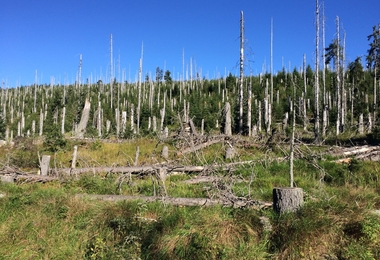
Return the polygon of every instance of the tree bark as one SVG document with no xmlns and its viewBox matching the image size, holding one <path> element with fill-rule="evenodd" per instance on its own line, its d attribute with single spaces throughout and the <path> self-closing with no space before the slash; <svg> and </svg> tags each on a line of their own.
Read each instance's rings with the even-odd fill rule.
<svg viewBox="0 0 380 260">
<path fill-rule="evenodd" d="M 229 103 L 230 102 L 226 102 L 225 107 L 225 119 L 224 134 L 228 136 L 232 135 L 231 122 L 231 107 Z"/>
<path fill-rule="evenodd" d="M 241 11 L 240 30 L 240 70 L 239 89 L 239 96 L 238 94 L 239 100 L 239 134 L 242 134 L 243 130 L 243 90 L 244 70 L 244 22 L 243 11 Z"/>
<path fill-rule="evenodd" d="M 275 212 L 279 214 L 287 212 L 294 212 L 298 210 L 303 204 L 304 200 L 303 199 L 303 190 L 300 188 L 285 187 L 281 188 L 274 188 L 273 191 L 273 208 Z"/>
<path fill-rule="evenodd" d="M 128 201 L 134 200 L 138 200 L 146 202 L 153 202 L 160 201 L 164 203 L 173 205 L 178 206 L 204 206 L 202 207 L 220 205 L 237 208 L 242 208 L 244 207 L 261 209 L 273 205 L 269 202 L 258 201 L 252 200 L 243 200 L 235 201 L 218 199 L 198 198 L 179 198 L 156 196 L 135 196 L 113 195 L 99 195 L 91 194 L 93 195 L 85 194 L 77 194 L 75 198 L 84 199 L 101 200 L 114 202 L 127 200 Z"/>
<path fill-rule="evenodd" d="M 315 65 L 316 69 L 315 76 L 315 80 L 314 95 L 315 99 L 314 116 L 314 130 L 315 142 L 318 143 L 320 142 L 320 126 L 319 101 L 319 18 L 319 5 L 318 0 L 316 0 L 316 61 Z"/>
<path fill-rule="evenodd" d="M 41 165 L 41 175 L 43 176 L 47 176 L 49 171 L 50 157 L 50 155 L 44 155 L 42 156 Z"/>
<path fill-rule="evenodd" d="M 86 99 L 84 107 L 82 112 L 81 119 L 77 128 L 76 132 L 76 136 L 79 138 L 83 138 L 85 133 L 88 121 L 89 120 L 90 108 L 91 105 L 88 99 Z"/>
</svg>

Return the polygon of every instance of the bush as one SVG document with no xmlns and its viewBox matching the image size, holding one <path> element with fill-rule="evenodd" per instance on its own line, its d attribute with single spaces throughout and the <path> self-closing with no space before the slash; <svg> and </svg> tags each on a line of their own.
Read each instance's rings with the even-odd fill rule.
<svg viewBox="0 0 380 260">
<path fill-rule="evenodd" d="M 60 150 L 64 150 L 66 148 L 67 142 L 67 141 L 62 134 L 57 124 L 53 124 L 50 128 L 46 135 L 46 137 L 43 144 L 45 149 L 48 151 L 52 152 L 56 152 Z"/>
<path fill-rule="evenodd" d="M 18 137 L 14 139 L 15 145 L 14 153 L 10 155 L 10 160 L 12 164 L 18 167 L 25 168 L 35 168 L 39 167 L 38 153 L 38 149 L 37 145 L 33 143 L 33 139 L 30 138 Z"/>
</svg>

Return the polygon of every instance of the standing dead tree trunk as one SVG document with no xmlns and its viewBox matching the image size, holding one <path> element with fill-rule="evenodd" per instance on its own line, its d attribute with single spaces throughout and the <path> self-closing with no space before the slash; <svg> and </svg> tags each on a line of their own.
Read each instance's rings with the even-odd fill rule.
<svg viewBox="0 0 380 260">
<path fill-rule="evenodd" d="M 251 81 L 249 84 L 248 94 L 247 107 L 247 120 L 248 136 L 251 136 L 252 134 L 251 124 L 252 118 L 251 112 L 252 108 L 252 92 Z"/>
<path fill-rule="evenodd" d="M 83 138 L 86 131 L 87 124 L 89 119 L 90 109 L 91 104 L 90 103 L 88 99 L 86 99 L 84 107 L 82 111 L 81 119 L 77 128 L 76 133 L 76 137 L 79 138 Z"/>
<path fill-rule="evenodd" d="M 43 155 L 42 157 L 40 169 L 41 171 L 41 175 L 46 176 L 48 175 L 49 169 L 50 159 L 50 155 Z"/>
<path fill-rule="evenodd" d="M 315 96 L 314 118 L 315 122 L 314 123 L 314 132 L 315 142 L 318 143 L 320 142 L 320 126 L 319 105 L 319 18 L 319 5 L 318 0 L 316 0 L 316 60 L 315 67 L 316 65 L 315 77 L 314 98 Z"/>
<path fill-rule="evenodd" d="M 337 97 L 336 99 L 337 107 L 337 111 L 336 130 L 336 134 L 339 135 L 341 126 L 340 124 L 341 122 L 341 90 L 340 63 L 340 38 L 339 33 L 340 35 L 339 22 L 339 18 L 337 15 L 336 19 L 337 35 L 337 48 L 336 67 L 336 75 L 337 79 L 336 86 L 336 92 Z"/>
<path fill-rule="evenodd" d="M 139 134 L 140 122 L 140 118 L 141 100 L 141 93 L 142 75 L 142 70 L 143 52 L 143 43 L 142 45 L 142 49 L 141 56 L 139 64 L 139 74 L 138 91 L 138 102 L 136 114 L 137 124 L 137 134 Z"/>
<path fill-rule="evenodd" d="M 112 111 L 113 105 L 113 50 L 112 37 L 112 33 L 110 36 L 110 99 L 111 97 L 110 102 L 111 103 L 110 105 Z"/>
<path fill-rule="evenodd" d="M 231 107 L 229 103 L 230 102 L 226 102 L 224 110 L 225 117 L 224 134 L 228 136 L 232 135 L 231 122 Z"/>
<path fill-rule="evenodd" d="M 241 11 L 240 30 L 240 69 L 239 88 L 239 96 L 238 94 L 239 100 L 239 130 L 239 134 L 243 134 L 243 90 L 244 70 L 244 22 L 243 11 Z"/>
</svg>

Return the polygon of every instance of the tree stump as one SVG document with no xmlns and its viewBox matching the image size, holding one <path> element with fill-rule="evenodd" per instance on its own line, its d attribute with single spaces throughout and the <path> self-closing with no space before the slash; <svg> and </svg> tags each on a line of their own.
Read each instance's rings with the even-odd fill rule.
<svg viewBox="0 0 380 260">
<path fill-rule="evenodd" d="M 14 176 L 8 175 L 2 175 L 1 178 L 1 182 L 6 183 L 14 183 L 15 181 L 15 180 Z"/>
<path fill-rule="evenodd" d="M 227 147 L 225 153 L 225 158 L 228 159 L 233 159 L 233 158 L 235 154 L 235 150 L 231 147 Z"/>
<path fill-rule="evenodd" d="M 273 191 L 273 208 L 276 213 L 280 214 L 286 212 L 294 212 L 298 210 L 303 204 L 303 190 L 300 188 L 287 187 L 283 187 L 281 188 L 274 188 Z"/>
<path fill-rule="evenodd" d="M 224 110 L 225 110 L 225 119 L 224 134 L 228 136 L 232 135 L 232 129 L 231 124 L 232 126 L 231 117 L 231 107 L 229 102 L 226 102 Z"/>
<path fill-rule="evenodd" d="M 162 153 L 162 157 L 166 159 L 169 157 L 168 150 L 168 146 L 163 146 Z"/>
<path fill-rule="evenodd" d="M 41 171 L 41 175 L 46 176 L 48 175 L 49 169 L 50 159 L 50 155 L 43 155 L 42 157 L 40 169 Z"/>
</svg>

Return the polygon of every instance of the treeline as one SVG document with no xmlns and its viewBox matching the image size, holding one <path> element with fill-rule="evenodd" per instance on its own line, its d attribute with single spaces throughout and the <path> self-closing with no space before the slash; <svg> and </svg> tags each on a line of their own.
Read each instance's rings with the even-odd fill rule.
<svg viewBox="0 0 380 260">
<path fill-rule="evenodd" d="M 239 133 L 238 92 L 239 79 L 230 73 L 227 77 L 209 80 L 202 78 L 185 81 L 173 81 L 168 70 L 163 77 L 157 77 L 154 81 L 146 78 L 144 82 L 131 83 L 114 81 L 110 84 L 105 84 L 100 80 L 96 83 L 65 85 L 58 84 L 25 86 L 1 90 L 1 112 L 0 133 L 3 140 L 10 141 L 17 136 L 65 136 L 107 138 L 112 136 L 118 138 L 129 138 L 135 135 L 144 135 L 162 132 L 167 127 L 169 131 L 177 130 L 191 119 L 195 126 L 203 133 L 223 133 L 226 119 L 225 104 L 229 103 L 233 111 L 231 115 L 232 133 Z M 258 135 L 262 133 L 270 133 L 273 129 L 286 128 L 293 108 L 296 112 L 296 121 L 300 129 L 313 132 L 313 122 L 315 111 L 315 71 L 309 66 L 303 68 L 279 72 L 272 77 L 269 73 L 256 76 L 245 77 L 243 81 L 244 89 L 243 99 L 244 105 L 243 120 L 244 124 L 243 135 Z M 320 76 L 320 114 L 323 115 L 321 127 L 323 136 L 330 134 L 338 134 L 348 131 L 358 131 L 361 135 L 377 126 L 378 119 L 376 95 L 379 91 L 379 81 L 374 69 L 363 67 L 359 58 L 352 62 L 339 76 L 337 71 L 327 68 L 319 72 Z M 335 129 L 339 123 L 339 132 Z"/>
</svg>

